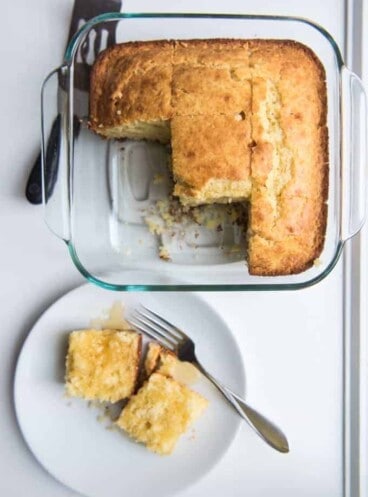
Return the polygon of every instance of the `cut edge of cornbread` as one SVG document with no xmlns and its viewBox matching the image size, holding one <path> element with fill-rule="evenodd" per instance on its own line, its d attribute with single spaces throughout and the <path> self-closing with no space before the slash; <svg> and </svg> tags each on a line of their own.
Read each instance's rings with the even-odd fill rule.
<svg viewBox="0 0 368 497">
<path fill-rule="evenodd" d="M 239 120 L 236 114 L 229 114 L 217 114 L 206 116 L 175 116 L 171 121 L 172 147 L 172 167 L 175 186 L 174 195 L 179 197 L 181 203 L 192 205 L 211 203 L 224 203 L 242 201 L 247 199 L 251 190 L 250 166 L 251 150 L 249 146 L 251 140 L 250 115 L 245 113 Z"/>
<path fill-rule="evenodd" d="M 122 429 L 132 438 L 136 441 L 145 444 L 148 449 L 161 455 L 167 455 L 171 454 L 181 435 L 185 433 L 189 427 L 193 423 L 202 415 L 208 404 L 207 399 L 171 378 L 158 372 L 154 372 L 134 396 L 130 398 L 116 423 Z"/>
<path fill-rule="evenodd" d="M 144 374 L 147 379 L 157 368 L 159 363 L 163 348 L 159 343 L 155 342 L 149 342 L 147 348 L 146 354 L 144 362 Z"/>
<path fill-rule="evenodd" d="M 252 184 L 250 179 L 246 180 L 235 181 L 223 179 L 210 179 L 202 188 L 197 190 L 187 186 L 179 181 L 175 183 L 173 195 L 179 197 L 180 201 L 183 205 L 192 206 L 204 205 L 210 203 L 221 203 L 223 204 L 247 201 L 249 198 Z"/>
<path fill-rule="evenodd" d="M 100 135 L 106 138 L 120 139 L 124 138 L 136 140 L 143 140 L 156 141 L 163 144 L 169 144 L 171 136 L 170 125 L 170 120 L 154 120 L 152 121 L 142 121 L 130 122 L 113 126 L 106 128 L 102 125 L 95 130 Z"/>
<path fill-rule="evenodd" d="M 89 400 L 105 401 L 114 403 L 128 397 L 134 393 L 137 383 L 142 344 L 142 339 L 141 335 L 132 330 L 115 330 L 107 329 L 103 330 L 87 329 L 74 331 L 69 334 L 68 352 L 66 358 L 65 386 L 67 395 L 74 397 L 79 397 Z"/>
<path fill-rule="evenodd" d="M 151 376 L 154 372 L 158 372 L 165 375 L 177 380 L 176 375 L 176 369 L 178 364 L 182 364 L 181 362 L 173 351 L 167 349 L 156 342 L 149 342 L 146 356 L 144 365 L 146 377 Z"/>
</svg>

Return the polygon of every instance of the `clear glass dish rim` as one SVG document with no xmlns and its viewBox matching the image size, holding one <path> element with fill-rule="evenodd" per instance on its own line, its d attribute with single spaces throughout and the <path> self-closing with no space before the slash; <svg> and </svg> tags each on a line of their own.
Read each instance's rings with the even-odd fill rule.
<svg viewBox="0 0 368 497">
<path fill-rule="evenodd" d="M 318 283 L 328 276 L 338 262 L 344 246 L 345 242 L 340 241 L 337 246 L 334 257 L 324 271 L 315 277 L 303 282 L 297 283 L 271 283 L 264 284 L 260 283 L 256 284 L 192 284 L 180 283 L 171 285 L 169 284 L 126 284 L 110 283 L 98 278 L 87 271 L 81 262 L 71 241 L 66 242 L 69 252 L 74 264 L 80 273 L 89 281 L 104 289 L 115 291 L 189 291 L 193 292 L 198 291 L 278 291 L 282 290 L 287 291 L 304 289 L 312 286 Z"/>
<path fill-rule="evenodd" d="M 127 284 L 109 283 L 88 272 L 81 262 L 74 247 L 72 240 L 66 242 L 69 252 L 74 264 L 80 273 L 89 281 L 104 289 L 115 291 L 267 291 L 294 290 L 307 288 L 321 281 L 333 270 L 341 255 L 345 242 L 340 240 L 336 248 L 335 255 L 323 272 L 309 280 L 297 283 L 233 284 L 177 284 L 173 285 L 159 284 Z M 80 40 L 92 27 L 100 23 L 111 21 L 117 21 L 125 19 L 222 19 L 265 21 L 294 22 L 299 22 L 317 30 L 330 44 L 336 57 L 337 65 L 339 72 L 345 64 L 338 46 L 333 37 L 321 26 L 305 18 L 290 16 L 256 15 L 241 14 L 191 13 L 149 13 L 122 12 L 118 13 L 106 13 L 95 17 L 83 25 L 70 40 L 65 52 L 63 65 L 71 66 Z"/>
<path fill-rule="evenodd" d="M 65 51 L 64 58 L 64 62 L 69 65 L 73 60 L 74 53 L 78 45 L 79 40 L 90 28 L 99 23 L 116 20 L 129 19 L 181 19 L 219 19 L 250 20 L 270 21 L 291 22 L 299 22 L 307 25 L 319 31 L 328 41 L 331 45 L 335 53 L 339 69 L 344 65 L 342 56 L 338 46 L 334 39 L 325 28 L 305 18 L 300 17 L 288 16 L 259 15 L 237 14 L 227 14 L 223 13 L 219 14 L 211 13 L 149 13 L 122 12 L 118 13 L 106 13 L 95 17 L 83 25 L 72 37 Z"/>
</svg>

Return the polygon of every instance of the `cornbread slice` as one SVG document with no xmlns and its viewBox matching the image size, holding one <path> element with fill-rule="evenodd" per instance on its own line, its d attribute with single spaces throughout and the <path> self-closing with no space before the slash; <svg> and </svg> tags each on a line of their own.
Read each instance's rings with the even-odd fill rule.
<svg viewBox="0 0 368 497">
<path fill-rule="evenodd" d="M 176 357 L 175 353 L 163 347 L 156 342 L 151 342 L 148 344 L 148 348 L 144 365 L 146 377 L 148 377 L 154 372 L 159 372 L 162 374 L 175 378 L 175 374 L 177 365 L 182 362 Z"/>
<path fill-rule="evenodd" d="M 149 342 L 144 365 L 144 372 L 147 379 L 153 372 L 157 372 L 166 376 L 170 377 L 183 384 L 189 386 L 195 383 L 199 378 L 200 374 L 197 368 L 193 364 L 179 360 L 175 353 L 163 347 L 156 342 Z"/>
<path fill-rule="evenodd" d="M 243 113 L 249 113 L 251 100 L 251 88 L 249 80 L 245 78 L 251 73 L 247 69 L 242 72 L 242 68 L 232 68 L 184 65 L 174 66 L 173 72 L 172 91 L 172 103 L 174 116 L 189 116 L 204 115 L 210 118 L 217 114 L 223 114 L 232 115 Z"/>
<path fill-rule="evenodd" d="M 121 428 L 137 441 L 143 443 L 152 451 L 162 455 L 167 455 L 172 452 L 179 438 L 195 420 L 199 418 L 207 406 L 209 402 L 200 395 L 172 379 L 159 373 L 153 373 L 137 393 L 128 402 L 116 423 Z"/>
<path fill-rule="evenodd" d="M 66 391 L 68 395 L 92 400 L 116 402 L 132 395 L 135 389 L 141 352 L 141 335 L 133 331 L 99 330 L 90 329 L 86 330 L 73 331 L 69 336 L 69 343 L 66 361 Z"/>
<path fill-rule="evenodd" d="M 288 42 L 281 45 L 274 42 L 260 41 L 250 43 L 250 59 L 252 74 L 252 104 L 251 121 L 253 145 L 251 164 L 252 187 L 248 231 L 248 257 L 249 273 L 259 275 L 274 275 L 298 273 L 311 266 L 322 250 L 326 225 L 327 209 L 325 203 L 327 196 L 327 141 L 325 88 L 323 68 L 310 51 L 299 44 Z"/>
<path fill-rule="evenodd" d="M 282 45 L 282 50 L 274 43 L 259 41 L 251 53 L 252 75 L 252 138 L 257 146 L 271 145 L 267 152 L 264 148 L 262 154 L 255 154 L 252 163 L 252 173 L 257 181 L 257 173 L 261 159 L 268 164 L 273 180 L 279 182 L 277 194 L 283 190 L 289 196 L 325 197 L 328 171 L 325 85 L 323 68 L 312 52 L 301 45 L 289 42 Z"/>
<path fill-rule="evenodd" d="M 171 101 L 171 90 L 173 47 L 172 43 L 165 41 L 158 42 L 134 42 L 115 45 L 102 52 L 92 68 L 90 86 L 90 127 L 99 134 L 111 138 L 139 138 L 144 137 L 148 139 L 168 143 L 170 139 L 169 120 L 172 114 Z"/>
<path fill-rule="evenodd" d="M 174 116 L 188 116 L 224 114 L 228 115 L 244 113 L 248 114 L 251 106 L 251 71 L 249 65 L 249 50 L 247 41 L 239 40 L 215 39 L 211 40 L 201 40 L 175 41 L 174 48 L 172 90 L 172 104 Z"/>
<path fill-rule="evenodd" d="M 251 152 L 249 146 L 251 139 L 249 117 L 244 115 L 238 119 L 236 115 L 216 115 L 206 116 L 174 117 L 171 122 L 172 136 L 172 148 L 173 174 L 175 182 L 174 195 L 178 196 L 183 204 L 193 205 L 207 203 L 237 201 L 244 201 L 249 197 L 251 189 L 250 166 L 250 160 Z"/>
<path fill-rule="evenodd" d="M 147 379 L 157 368 L 160 360 L 161 354 L 163 350 L 162 346 L 156 342 L 149 342 L 148 347 L 145 358 L 144 365 L 144 372 Z"/>
</svg>

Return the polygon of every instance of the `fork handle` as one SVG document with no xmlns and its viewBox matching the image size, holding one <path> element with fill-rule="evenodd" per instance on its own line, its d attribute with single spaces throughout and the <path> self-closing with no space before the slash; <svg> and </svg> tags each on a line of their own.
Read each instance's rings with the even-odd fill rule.
<svg viewBox="0 0 368 497">
<path fill-rule="evenodd" d="M 289 447 L 287 439 L 283 432 L 269 420 L 259 413 L 253 408 L 246 404 L 244 400 L 218 381 L 210 374 L 198 363 L 195 363 L 197 367 L 212 384 L 218 389 L 237 412 L 253 429 L 263 440 L 276 450 L 283 453 L 289 452 Z"/>
</svg>

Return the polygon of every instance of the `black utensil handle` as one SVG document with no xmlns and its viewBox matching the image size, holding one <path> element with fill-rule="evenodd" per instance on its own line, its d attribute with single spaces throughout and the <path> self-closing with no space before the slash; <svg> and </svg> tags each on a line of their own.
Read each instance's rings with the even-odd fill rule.
<svg viewBox="0 0 368 497">
<path fill-rule="evenodd" d="M 59 114 L 53 122 L 50 135 L 48 140 L 45 161 L 45 172 L 44 176 L 45 182 L 45 187 L 46 199 L 51 196 L 57 179 L 59 154 L 60 148 L 60 125 L 61 119 Z M 25 194 L 29 202 L 35 205 L 42 204 L 42 165 L 41 152 L 37 158 L 34 164 L 27 182 Z"/>
<path fill-rule="evenodd" d="M 69 31 L 68 42 L 80 27 L 80 21 L 82 20 L 86 22 L 96 16 L 106 12 L 120 12 L 123 4 L 123 0 L 75 0 L 71 20 Z M 45 165 L 45 187 L 46 199 L 51 196 L 56 182 L 58 169 L 58 151 L 60 144 L 60 115 L 54 121 L 47 147 L 47 157 Z M 38 204 L 42 203 L 42 171 L 41 152 L 37 158 L 34 164 L 28 179 L 25 192 L 26 197 L 31 204 Z M 104 28 L 108 33 L 108 46 L 114 44 L 116 40 L 116 26 L 112 23 L 108 23 Z M 79 135 L 80 127 L 80 122 L 74 115 L 74 138 Z M 83 89 L 88 88 L 89 81 L 79 81 L 79 86 Z"/>
<path fill-rule="evenodd" d="M 39 153 L 30 173 L 26 186 L 25 194 L 28 201 L 32 204 L 36 205 L 42 203 L 42 195 L 41 178 L 42 174 L 41 167 L 41 153 Z"/>
<path fill-rule="evenodd" d="M 50 198 L 53 192 L 57 180 L 61 138 L 61 117 L 60 113 L 55 119 L 52 125 L 50 135 L 47 144 L 44 170 L 45 191 L 46 199 Z M 25 194 L 29 202 L 35 205 L 42 204 L 42 162 L 41 151 L 34 164 L 27 182 Z M 78 137 L 80 132 L 81 124 L 78 118 L 74 115 L 73 122 L 74 139 Z"/>
</svg>

